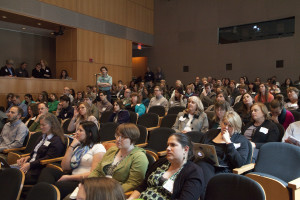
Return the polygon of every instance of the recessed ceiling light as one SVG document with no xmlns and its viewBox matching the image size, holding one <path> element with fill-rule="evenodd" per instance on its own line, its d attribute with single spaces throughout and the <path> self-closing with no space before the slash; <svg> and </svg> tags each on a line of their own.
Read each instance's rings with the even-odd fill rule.
<svg viewBox="0 0 300 200">
<path fill-rule="evenodd" d="M 37 25 L 41 26 L 42 24 L 41 23 L 37 23 Z"/>
<path fill-rule="evenodd" d="M 26 30 L 26 28 L 24 27 L 21 28 L 24 30 Z"/>
<path fill-rule="evenodd" d="M 2 16 L 2 18 L 6 19 L 7 17 L 6 16 Z"/>
</svg>

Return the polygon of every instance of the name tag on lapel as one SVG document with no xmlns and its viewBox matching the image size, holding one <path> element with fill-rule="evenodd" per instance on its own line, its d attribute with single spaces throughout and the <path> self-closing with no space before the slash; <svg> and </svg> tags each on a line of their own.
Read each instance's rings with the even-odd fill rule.
<svg viewBox="0 0 300 200">
<path fill-rule="evenodd" d="M 43 143 L 45 144 L 43 145 L 48 147 L 51 142 L 47 141 L 46 141 Z"/>
<path fill-rule="evenodd" d="M 268 132 L 268 129 L 264 127 L 261 127 L 259 131 L 265 134 L 269 133 Z"/>
</svg>

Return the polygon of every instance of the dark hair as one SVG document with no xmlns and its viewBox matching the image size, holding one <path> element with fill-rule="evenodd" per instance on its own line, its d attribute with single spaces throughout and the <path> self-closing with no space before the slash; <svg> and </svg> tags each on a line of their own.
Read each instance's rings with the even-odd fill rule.
<svg viewBox="0 0 300 200">
<path fill-rule="evenodd" d="M 230 104 L 226 101 L 218 101 L 220 102 L 216 102 L 214 105 L 214 113 L 216 113 L 216 111 L 218 108 L 222 108 L 221 109 L 226 111 L 226 112 L 230 110 L 231 109 Z M 214 114 L 213 119 L 214 121 L 219 122 L 220 120 L 216 114 Z"/>
<path fill-rule="evenodd" d="M 108 71 L 107 67 L 103 66 L 100 68 L 100 70 L 101 72 L 103 68 L 104 69 L 108 72 Z"/>
<path fill-rule="evenodd" d="M 31 94 L 28 93 L 23 96 L 28 97 L 32 102 L 33 100 L 33 98 Z"/>
<path fill-rule="evenodd" d="M 132 97 L 136 96 L 137 98 L 137 104 L 141 103 L 142 100 L 137 92 L 133 92 L 131 95 L 131 97 Z"/>
<path fill-rule="evenodd" d="M 283 95 L 279 94 L 277 95 L 276 95 L 274 99 L 271 101 L 269 105 L 270 105 L 270 108 L 275 109 L 279 107 L 281 109 L 283 108 L 284 104 L 284 99 Z"/>
<path fill-rule="evenodd" d="M 71 93 L 72 96 L 75 97 L 75 93 L 76 94 L 74 89 L 70 89 Z"/>
<path fill-rule="evenodd" d="M 138 128 L 135 124 L 131 123 L 122 123 L 124 124 L 120 124 L 117 128 L 116 130 L 116 134 L 118 132 L 123 136 L 130 139 L 131 143 L 134 144 L 138 141 L 140 136 L 140 132 Z"/>
<path fill-rule="evenodd" d="M 264 93 L 263 95 L 265 95 L 265 103 L 266 102 L 268 102 L 269 96 L 269 89 L 267 84 L 262 83 L 261 82 L 259 86 L 260 88 L 260 85 L 264 85 L 265 89 L 265 94 Z M 261 95 L 260 89 L 258 89 L 258 102 L 262 102 L 262 97 L 262 93 Z"/>
<path fill-rule="evenodd" d="M 33 115 L 32 117 L 34 117 L 39 115 L 38 106 L 36 103 L 32 103 L 30 104 L 29 104 L 27 109 L 30 107 L 31 110 Z"/>
<path fill-rule="evenodd" d="M 65 77 L 68 77 L 69 76 L 67 70 L 64 69 L 62 70 L 61 71 L 60 79 L 64 78 L 63 77 L 62 72 L 65 72 L 66 73 Z"/>
<path fill-rule="evenodd" d="M 38 100 L 37 101 L 42 103 L 47 102 L 48 102 L 48 94 L 43 91 L 44 92 L 41 92 L 38 96 Z M 39 95 L 42 95 L 42 99 L 40 102 L 39 98 Z"/>
<path fill-rule="evenodd" d="M 99 93 L 99 97 L 102 92 L 103 95 L 107 95 L 107 92 L 103 90 L 99 90 L 98 95 Z"/>
<path fill-rule="evenodd" d="M 172 133 L 174 134 L 170 135 L 170 137 L 173 136 L 175 136 L 178 143 L 179 142 L 183 148 L 187 146 L 189 147 L 188 158 L 189 160 L 193 155 L 193 148 L 190 137 L 185 134 L 181 133 Z"/>
<path fill-rule="evenodd" d="M 205 87 L 209 87 L 212 88 L 211 84 L 210 83 L 206 83 L 205 86 Z"/>
<path fill-rule="evenodd" d="M 222 94 L 224 98 L 227 102 L 230 102 L 230 100 L 228 96 L 228 94 L 225 90 L 221 89 L 221 91 L 217 92 L 216 98 L 219 94 Z"/>
<path fill-rule="evenodd" d="M 39 104 L 44 104 L 46 108 L 49 108 L 47 103 L 41 102 L 36 104 L 38 105 L 37 106 L 41 105 Z"/>
<path fill-rule="evenodd" d="M 6 95 L 6 99 L 10 98 L 8 97 L 13 98 L 14 96 L 14 94 L 13 93 L 9 93 Z"/>
<path fill-rule="evenodd" d="M 88 146 L 92 147 L 95 144 L 100 142 L 100 135 L 98 133 L 98 129 L 95 123 L 90 121 L 84 121 L 80 122 L 80 124 L 85 131 L 86 135 L 86 139 L 85 140 L 82 144 L 84 146 Z"/>
<path fill-rule="evenodd" d="M 52 95 L 55 97 L 55 100 L 58 100 L 58 98 L 56 94 L 54 93 L 49 94 Z M 51 101 L 52 101 L 52 100 L 51 99 Z"/>
<path fill-rule="evenodd" d="M 125 200 L 124 192 L 119 182 L 112 178 L 102 177 L 93 177 L 91 178 L 87 178 L 82 180 L 81 183 L 84 188 L 86 195 L 86 200 L 97 200 L 101 199 L 110 200 Z"/>
<path fill-rule="evenodd" d="M 5 107 L 4 106 L 0 106 L 0 111 L 5 112 Z"/>
<path fill-rule="evenodd" d="M 70 103 L 70 98 L 68 96 L 64 95 L 60 97 L 60 101 L 65 101 L 69 103 L 70 106 L 71 101 Z"/>
<path fill-rule="evenodd" d="M 120 109 L 124 109 L 125 107 L 122 101 L 120 100 L 115 100 L 114 103 L 117 103 L 119 105 Z"/>
</svg>

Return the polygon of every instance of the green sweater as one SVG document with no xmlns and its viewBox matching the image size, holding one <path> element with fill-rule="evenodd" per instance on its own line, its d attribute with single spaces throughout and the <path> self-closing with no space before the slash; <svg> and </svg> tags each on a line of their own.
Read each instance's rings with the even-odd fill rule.
<svg viewBox="0 0 300 200">
<path fill-rule="evenodd" d="M 124 191 L 127 192 L 133 190 L 143 182 L 148 165 L 148 160 L 145 153 L 145 150 L 138 147 L 135 147 L 128 156 L 124 158 L 114 170 L 113 173 L 113 178 L 118 181 L 119 181 Z M 102 160 L 98 165 L 94 171 L 92 171 L 89 177 L 103 177 L 107 175 L 103 172 L 103 167 L 112 163 L 116 154 L 120 150 L 115 146 L 109 149 L 104 156 Z"/>
<path fill-rule="evenodd" d="M 37 123 L 38 122 L 33 122 L 29 128 L 29 131 L 32 132 L 40 132 L 41 131 L 40 127 L 40 123 L 39 122 Z"/>
<path fill-rule="evenodd" d="M 57 107 L 59 103 L 59 101 L 55 101 L 53 102 L 48 102 L 48 108 L 49 108 L 48 112 L 52 113 L 52 112 L 57 110 Z"/>
</svg>

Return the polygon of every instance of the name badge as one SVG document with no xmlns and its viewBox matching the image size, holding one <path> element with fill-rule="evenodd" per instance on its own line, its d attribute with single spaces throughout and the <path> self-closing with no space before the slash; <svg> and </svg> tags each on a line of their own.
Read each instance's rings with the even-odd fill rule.
<svg viewBox="0 0 300 200">
<path fill-rule="evenodd" d="M 45 141 L 44 143 L 45 144 L 43 145 L 48 147 L 50 143 L 49 141 Z"/>
<path fill-rule="evenodd" d="M 261 127 L 259 131 L 265 134 L 269 133 L 268 132 L 268 129 L 264 127 Z"/>
<path fill-rule="evenodd" d="M 171 101 L 170 104 L 173 104 L 175 102 Z"/>
<path fill-rule="evenodd" d="M 49 70 L 46 70 L 46 72 L 49 72 Z"/>
<path fill-rule="evenodd" d="M 160 105 L 160 103 L 157 103 L 157 105 Z"/>
<path fill-rule="evenodd" d="M 163 188 L 164 188 L 171 193 L 173 193 L 173 191 L 174 181 L 169 179 L 168 178 L 168 182 L 167 180 L 163 186 Z"/>
<path fill-rule="evenodd" d="M 9 70 L 5 69 L 6 72 L 9 72 L 7 71 Z"/>
<path fill-rule="evenodd" d="M 102 111 L 105 111 L 106 109 L 107 108 L 102 108 Z"/>
<path fill-rule="evenodd" d="M 182 115 L 179 119 L 180 121 L 184 121 L 186 118 L 185 119 Z"/>
<path fill-rule="evenodd" d="M 65 113 L 64 116 L 67 117 L 67 113 Z"/>
<path fill-rule="evenodd" d="M 236 149 L 240 148 L 241 144 L 242 143 L 233 143 L 233 144 L 235 148 Z"/>
</svg>

